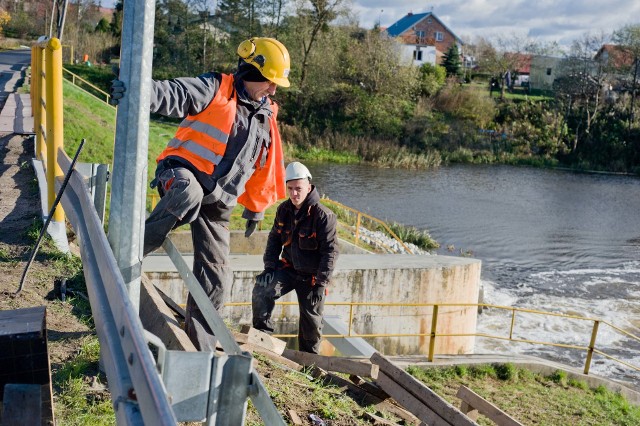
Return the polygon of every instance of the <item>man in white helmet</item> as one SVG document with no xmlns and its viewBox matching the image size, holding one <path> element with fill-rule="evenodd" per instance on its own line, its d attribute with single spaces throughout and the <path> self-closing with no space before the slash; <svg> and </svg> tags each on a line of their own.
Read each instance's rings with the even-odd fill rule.
<svg viewBox="0 0 640 426">
<path fill-rule="evenodd" d="M 193 272 L 216 309 L 221 308 L 233 278 L 229 262 L 230 239 L 229 222 L 231 213 L 237 202 L 244 206 L 243 218 L 247 219 L 245 237 L 251 235 L 266 209 L 285 196 L 282 146 L 276 120 L 278 107 L 269 97 L 275 94 L 277 86 L 289 87 L 290 58 L 286 47 L 276 39 L 256 37 L 241 42 L 237 50 L 239 58 L 237 71 L 233 74 L 210 72 L 198 76 L 151 81 L 150 112 L 183 119 L 175 135 L 157 159 L 157 169 L 151 187 L 156 188 L 162 198 L 145 222 L 144 256 L 160 247 L 171 230 L 186 223 L 190 223 L 194 250 Z M 189 295 L 186 310 L 185 330 L 198 350 L 215 351 L 215 338 L 193 298 Z M 126 100 L 123 82 L 114 79 L 111 90 L 113 105 Z"/>
<path fill-rule="evenodd" d="M 317 189 L 310 182 L 312 177 L 307 167 L 298 162 L 291 162 L 286 169 L 286 186 L 289 199 L 278 207 L 274 223 L 269 235 L 263 259 L 264 263 L 264 271 L 257 277 L 252 296 L 253 320 L 253 327 L 269 333 L 274 331 L 271 316 L 277 299 L 294 290 L 297 295 L 300 313 L 298 341 L 300 351 L 318 353 L 322 334 L 322 319 L 326 290 L 333 272 L 338 253 L 336 227 L 337 219 L 333 212 L 321 204 Z"/>
</svg>

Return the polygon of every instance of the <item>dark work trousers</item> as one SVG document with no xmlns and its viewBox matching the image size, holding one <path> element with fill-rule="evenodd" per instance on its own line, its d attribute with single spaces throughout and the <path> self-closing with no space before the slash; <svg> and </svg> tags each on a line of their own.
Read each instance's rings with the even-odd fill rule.
<svg viewBox="0 0 640 426">
<path fill-rule="evenodd" d="M 163 170 L 158 177 L 158 188 L 162 198 L 145 222 L 144 256 L 160 247 L 171 230 L 189 222 L 191 227 L 194 255 L 193 273 L 207 295 L 211 304 L 218 310 L 223 306 L 225 292 L 229 293 L 232 280 L 232 271 L 229 264 L 230 236 L 229 229 L 230 216 L 234 206 L 228 206 L 219 201 L 209 203 L 195 177 L 188 169 L 179 167 Z M 185 331 L 198 350 L 207 351 L 215 351 L 216 340 L 190 293 L 187 302 L 185 325 Z"/>
<path fill-rule="evenodd" d="M 325 296 L 315 305 L 311 304 L 309 298 L 312 288 L 311 284 L 312 278 L 309 274 L 298 274 L 293 268 L 277 269 L 272 282 L 264 287 L 256 283 L 252 293 L 253 327 L 264 332 L 272 333 L 274 329 L 271 317 L 274 309 L 276 300 L 294 290 L 297 295 L 300 313 L 298 341 L 300 351 L 318 354 L 322 335 L 323 324 L 322 320 L 325 300 Z"/>
</svg>

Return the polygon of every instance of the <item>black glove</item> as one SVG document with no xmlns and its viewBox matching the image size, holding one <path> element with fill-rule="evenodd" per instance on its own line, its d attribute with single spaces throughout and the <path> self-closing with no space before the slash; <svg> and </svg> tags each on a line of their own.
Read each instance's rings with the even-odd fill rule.
<svg viewBox="0 0 640 426">
<path fill-rule="evenodd" d="M 123 81 L 116 79 L 112 80 L 110 90 L 110 98 L 109 103 L 112 105 L 117 106 L 122 98 L 126 89 Z"/>
<path fill-rule="evenodd" d="M 260 274 L 256 276 L 256 281 L 257 285 L 264 287 L 265 287 L 270 284 L 273 280 L 275 271 L 273 269 L 267 268 L 269 269 L 266 269 Z"/>
<path fill-rule="evenodd" d="M 251 236 L 254 232 L 258 223 L 258 221 L 256 220 L 247 220 L 246 223 L 245 237 L 247 238 Z"/>
<path fill-rule="evenodd" d="M 312 289 L 308 295 L 307 298 L 313 306 L 314 306 L 324 298 L 326 289 L 327 288 L 323 285 L 319 285 L 317 284 L 312 287 Z"/>
</svg>

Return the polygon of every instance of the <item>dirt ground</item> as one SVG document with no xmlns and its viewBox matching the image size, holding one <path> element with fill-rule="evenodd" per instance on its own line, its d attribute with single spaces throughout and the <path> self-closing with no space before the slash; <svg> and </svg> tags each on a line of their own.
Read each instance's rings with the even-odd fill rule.
<svg viewBox="0 0 640 426">
<path fill-rule="evenodd" d="M 12 297 L 19 285 L 22 275 L 36 240 L 28 235 L 28 230 L 38 232 L 43 226 L 40 208 L 41 203 L 34 170 L 31 162 L 34 150 L 33 138 L 14 134 L 0 136 L 0 309 L 5 310 L 39 306 L 46 306 L 47 315 L 46 320 L 48 339 L 48 349 L 53 373 L 65 362 L 76 354 L 82 342 L 83 337 L 91 334 L 89 327 L 81 319 L 84 313 L 71 303 L 62 301 L 55 297 L 54 282 L 61 269 L 55 266 L 56 259 L 49 255 L 39 252 L 31 266 L 26 278 L 23 291 L 16 297 Z"/>
</svg>

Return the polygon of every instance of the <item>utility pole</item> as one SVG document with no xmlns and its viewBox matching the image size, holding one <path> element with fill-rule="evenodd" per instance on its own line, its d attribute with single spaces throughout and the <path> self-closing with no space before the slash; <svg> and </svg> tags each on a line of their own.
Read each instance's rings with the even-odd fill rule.
<svg viewBox="0 0 640 426">
<path fill-rule="evenodd" d="M 115 143 L 108 239 L 127 288 L 132 304 L 139 310 L 141 271 L 143 252 L 144 223 L 146 216 L 147 162 L 152 59 L 155 16 L 155 0 L 128 0 L 124 1 L 119 79 L 124 82 L 126 89 L 117 109 Z"/>
</svg>

